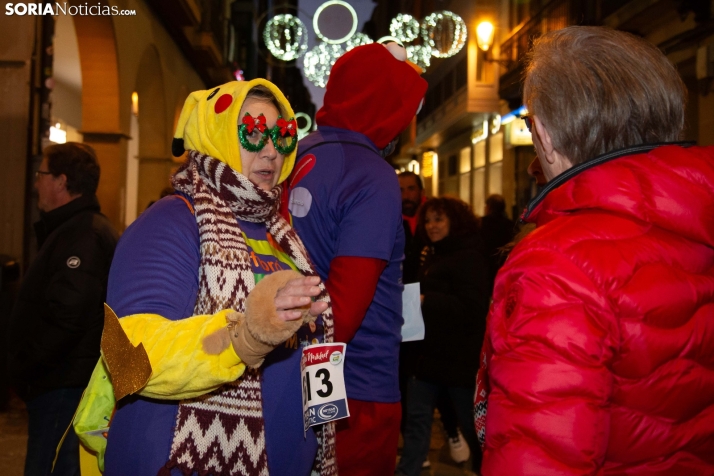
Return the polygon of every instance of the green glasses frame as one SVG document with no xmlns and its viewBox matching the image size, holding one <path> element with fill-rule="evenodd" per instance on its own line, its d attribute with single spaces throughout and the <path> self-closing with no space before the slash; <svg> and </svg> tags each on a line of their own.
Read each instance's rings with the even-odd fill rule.
<svg viewBox="0 0 714 476">
<path fill-rule="evenodd" d="M 258 152 L 263 149 L 269 136 L 276 150 L 283 155 L 287 155 L 293 152 L 297 145 L 297 124 L 295 118 L 285 121 L 280 115 L 273 128 L 267 128 L 265 116 L 261 113 L 257 118 L 253 118 L 250 113 L 246 113 L 238 129 L 239 140 L 243 148 L 250 152 Z M 248 141 L 248 135 L 253 133 L 256 128 L 262 135 L 259 142 L 255 144 Z M 280 140 L 291 136 L 292 140 L 291 143 L 284 147 L 280 144 Z"/>
</svg>

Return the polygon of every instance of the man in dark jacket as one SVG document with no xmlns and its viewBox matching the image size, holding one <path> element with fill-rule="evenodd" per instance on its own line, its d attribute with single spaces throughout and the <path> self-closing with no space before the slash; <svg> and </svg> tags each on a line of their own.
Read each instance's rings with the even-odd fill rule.
<svg viewBox="0 0 714 476">
<path fill-rule="evenodd" d="M 481 230 L 484 242 L 485 255 L 487 260 L 489 275 L 490 290 L 492 291 L 495 278 L 499 268 L 503 263 L 504 257 L 499 249 L 512 241 L 514 237 L 515 225 L 505 214 L 505 201 L 503 196 L 496 194 L 492 194 L 486 199 L 485 208 L 485 214 L 481 221 Z"/>
<path fill-rule="evenodd" d="M 405 234 L 405 253 L 403 265 L 403 280 L 404 284 L 416 282 L 419 265 L 419 259 L 421 251 L 425 244 L 416 234 L 417 216 L 417 211 L 420 205 L 424 202 L 425 198 L 423 188 L 423 184 L 420 177 L 414 173 L 409 171 L 400 173 L 398 177 L 402 200 L 402 215 Z"/>
<path fill-rule="evenodd" d="M 95 194 L 101 173 L 94 149 L 81 143 L 65 143 L 47 147 L 35 179 L 41 219 L 35 226 L 39 249 L 37 256 L 25 275 L 10 321 L 8 336 L 8 364 L 12 382 L 17 392 L 27 405 L 29 416 L 29 433 L 25 476 L 49 474 L 58 444 L 69 424 L 99 356 L 108 273 L 118 236 L 106 217 L 102 214 Z M 70 430 L 62 446 L 53 474 L 79 475 L 78 437 Z"/>
</svg>

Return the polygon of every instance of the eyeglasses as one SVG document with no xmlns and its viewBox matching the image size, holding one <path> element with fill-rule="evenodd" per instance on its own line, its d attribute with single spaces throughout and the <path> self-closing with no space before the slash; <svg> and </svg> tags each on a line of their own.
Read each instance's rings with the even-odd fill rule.
<svg viewBox="0 0 714 476">
<path fill-rule="evenodd" d="M 295 119 L 286 120 L 279 116 L 277 120 L 276 125 L 272 128 L 267 128 L 265 115 L 261 114 L 255 118 L 250 115 L 250 113 L 246 113 L 242 120 L 238 132 L 240 144 L 249 152 L 259 152 L 265 145 L 269 137 L 272 141 L 276 150 L 283 155 L 287 155 L 293 152 L 297 144 L 297 124 Z"/>
<path fill-rule="evenodd" d="M 42 175 L 52 175 L 52 173 L 48 171 L 41 171 L 39 170 L 35 172 L 35 178 L 39 178 L 41 174 Z"/>
<path fill-rule="evenodd" d="M 532 116 L 528 115 L 521 116 L 524 121 L 526 126 L 529 131 L 529 133 L 532 133 L 532 127 L 533 123 Z"/>
</svg>

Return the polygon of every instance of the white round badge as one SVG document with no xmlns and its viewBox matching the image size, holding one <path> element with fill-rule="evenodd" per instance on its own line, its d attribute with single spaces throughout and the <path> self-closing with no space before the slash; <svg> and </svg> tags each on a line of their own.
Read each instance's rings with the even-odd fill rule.
<svg viewBox="0 0 714 476">
<path fill-rule="evenodd" d="M 297 187 L 290 193 L 289 208 L 291 214 L 295 217 L 301 218 L 307 216 L 311 207 L 312 201 L 311 193 L 305 187 Z"/>
<path fill-rule="evenodd" d="M 334 351 L 330 356 L 330 363 L 334 365 L 339 365 L 342 360 L 343 357 L 341 352 L 339 351 Z"/>
<path fill-rule="evenodd" d="M 68 259 L 66 263 L 68 267 L 73 269 L 79 267 L 81 263 L 81 261 L 78 256 L 73 256 L 69 258 Z"/>
</svg>

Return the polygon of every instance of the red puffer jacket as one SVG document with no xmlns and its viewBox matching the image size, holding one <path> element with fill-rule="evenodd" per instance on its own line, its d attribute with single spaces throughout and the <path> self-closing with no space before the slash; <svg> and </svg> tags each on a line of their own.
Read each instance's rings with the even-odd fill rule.
<svg viewBox="0 0 714 476">
<path fill-rule="evenodd" d="M 714 148 L 669 146 L 643 147 L 605 156 L 569 170 L 550 183 L 524 216 L 539 227 L 516 246 L 497 278 L 486 341 L 489 390 L 483 475 L 714 475 Z"/>
</svg>

